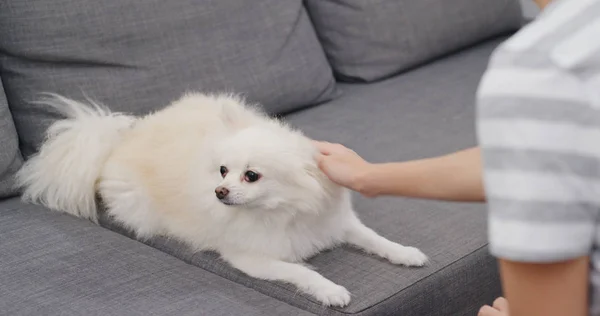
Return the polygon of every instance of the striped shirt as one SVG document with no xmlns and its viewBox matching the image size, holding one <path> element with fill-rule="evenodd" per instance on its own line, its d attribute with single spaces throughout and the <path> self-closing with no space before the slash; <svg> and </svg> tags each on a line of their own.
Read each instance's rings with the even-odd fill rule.
<svg viewBox="0 0 600 316">
<path fill-rule="evenodd" d="M 489 208 L 489 241 L 492 254 L 505 259 L 522 262 L 558 262 L 590 254 L 592 263 L 590 272 L 591 296 L 591 315 L 600 315 L 600 165 L 600 0 L 555 0 L 535 20 L 501 45 L 494 53 L 480 84 L 477 99 L 477 131 L 483 159 L 484 181 Z"/>
</svg>

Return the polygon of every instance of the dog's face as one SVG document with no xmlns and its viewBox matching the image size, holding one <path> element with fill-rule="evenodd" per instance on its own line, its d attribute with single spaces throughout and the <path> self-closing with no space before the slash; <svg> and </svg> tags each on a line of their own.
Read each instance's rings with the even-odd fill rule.
<svg viewBox="0 0 600 316">
<path fill-rule="evenodd" d="M 225 205 L 250 209 L 272 210 L 287 205 L 294 205 L 308 201 L 323 193 L 322 187 L 316 172 L 318 171 L 312 155 L 314 149 L 310 143 L 300 135 L 273 127 L 249 127 L 221 140 L 216 147 L 213 171 L 222 179 L 215 187 L 215 198 Z"/>
<path fill-rule="evenodd" d="M 263 167 L 256 164 L 245 163 L 242 159 L 237 159 L 223 159 L 219 167 L 219 174 L 223 179 L 219 184 L 215 190 L 215 195 L 223 204 L 232 206 L 237 205 L 247 205 L 265 196 L 270 182 L 270 176 L 264 179 L 263 171 Z"/>
</svg>

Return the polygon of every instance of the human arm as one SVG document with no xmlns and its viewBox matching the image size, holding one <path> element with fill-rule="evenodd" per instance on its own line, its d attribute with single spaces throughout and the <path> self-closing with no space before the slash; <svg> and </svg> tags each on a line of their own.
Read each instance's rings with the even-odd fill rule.
<svg viewBox="0 0 600 316">
<path fill-rule="evenodd" d="M 600 117 L 597 107 L 592 106 L 586 86 L 575 69 L 585 71 L 585 67 L 567 68 L 555 65 L 546 48 L 523 50 L 509 44 L 497 52 L 480 84 L 477 115 L 478 137 L 482 153 L 486 195 L 489 210 L 488 229 L 490 251 L 499 261 L 504 292 L 510 303 L 510 316 L 535 315 L 588 315 L 590 258 L 595 249 L 600 203 L 598 196 L 600 173 L 600 155 L 597 142 Z"/>
<path fill-rule="evenodd" d="M 315 142 L 320 153 L 317 157 L 320 167 L 334 182 L 371 197 L 383 195 L 391 195 L 417 198 L 459 201 L 484 201 L 484 195 L 482 182 L 480 150 L 476 147 L 437 157 L 410 161 L 375 164 L 367 162 L 351 150 L 341 145 L 324 142 Z"/>
<path fill-rule="evenodd" d="M 406 197 L 455 201 L 481 201 L 485 199 L 483 190 L 480 153 L 479 148 L 475 147 L 438 157 L 395 163 L 374 164 L 370 172 L 364 174 L 358 180 L 358 191 L 370 196 L 385 195 L 402 196 Z"/>
<path fill-rule="evenodd" d="M 500 268 L 504 294 L 510 304 L 510 316 L 583 316 L 588 314 L 588 297 L 587 293 L 589 281 L 589 257 L 585 256 L 561 262 L 553 263 L 526 263 L 500 259 Z"/>
</svg>

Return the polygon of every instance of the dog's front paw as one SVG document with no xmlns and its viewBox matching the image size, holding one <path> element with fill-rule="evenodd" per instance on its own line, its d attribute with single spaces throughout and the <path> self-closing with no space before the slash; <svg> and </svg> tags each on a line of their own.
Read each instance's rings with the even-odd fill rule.
<svg viewBox="0 0 600 316">
<path fill-rule="evenodd" d="M 313 293 L 317 300 L 327 306 L 336 306 L 343 307 L 349 304 L 350 300 L 350 292 L 345 288 L 332 282 L 328 282 L 318 286 L 314 288 Z"/>
<path fill-rule="evenodd" d="M 417 266 L 419 267 L 425 265 L 428 261 L 428 257 L 421 251 L 417 248 L 397 245 L 393 251 L 387 254 L 386 256 L 391 263 L 396 264 L 408 266 Z"/>
</svg>

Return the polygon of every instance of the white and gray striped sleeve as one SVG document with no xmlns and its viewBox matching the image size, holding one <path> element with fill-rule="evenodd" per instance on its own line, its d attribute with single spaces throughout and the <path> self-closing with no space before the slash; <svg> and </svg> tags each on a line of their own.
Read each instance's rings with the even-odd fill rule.
<svg viewBox="0 0 600 316">
<path fill-rule="evenodd" d="M 492 254 L 509 260 L 531 262 L 550 262 L 570 259 L 590 253 L 597 233 L 597 218 L 600 205 L 600 0 L 583 0 L 561 2 L 506 42 L 494 54 L 488 69 L 481 82 L 477 100 L 477 131 L 483 159 L 485 189 L 489 208 L 489 241 Z"/>
</svg>

